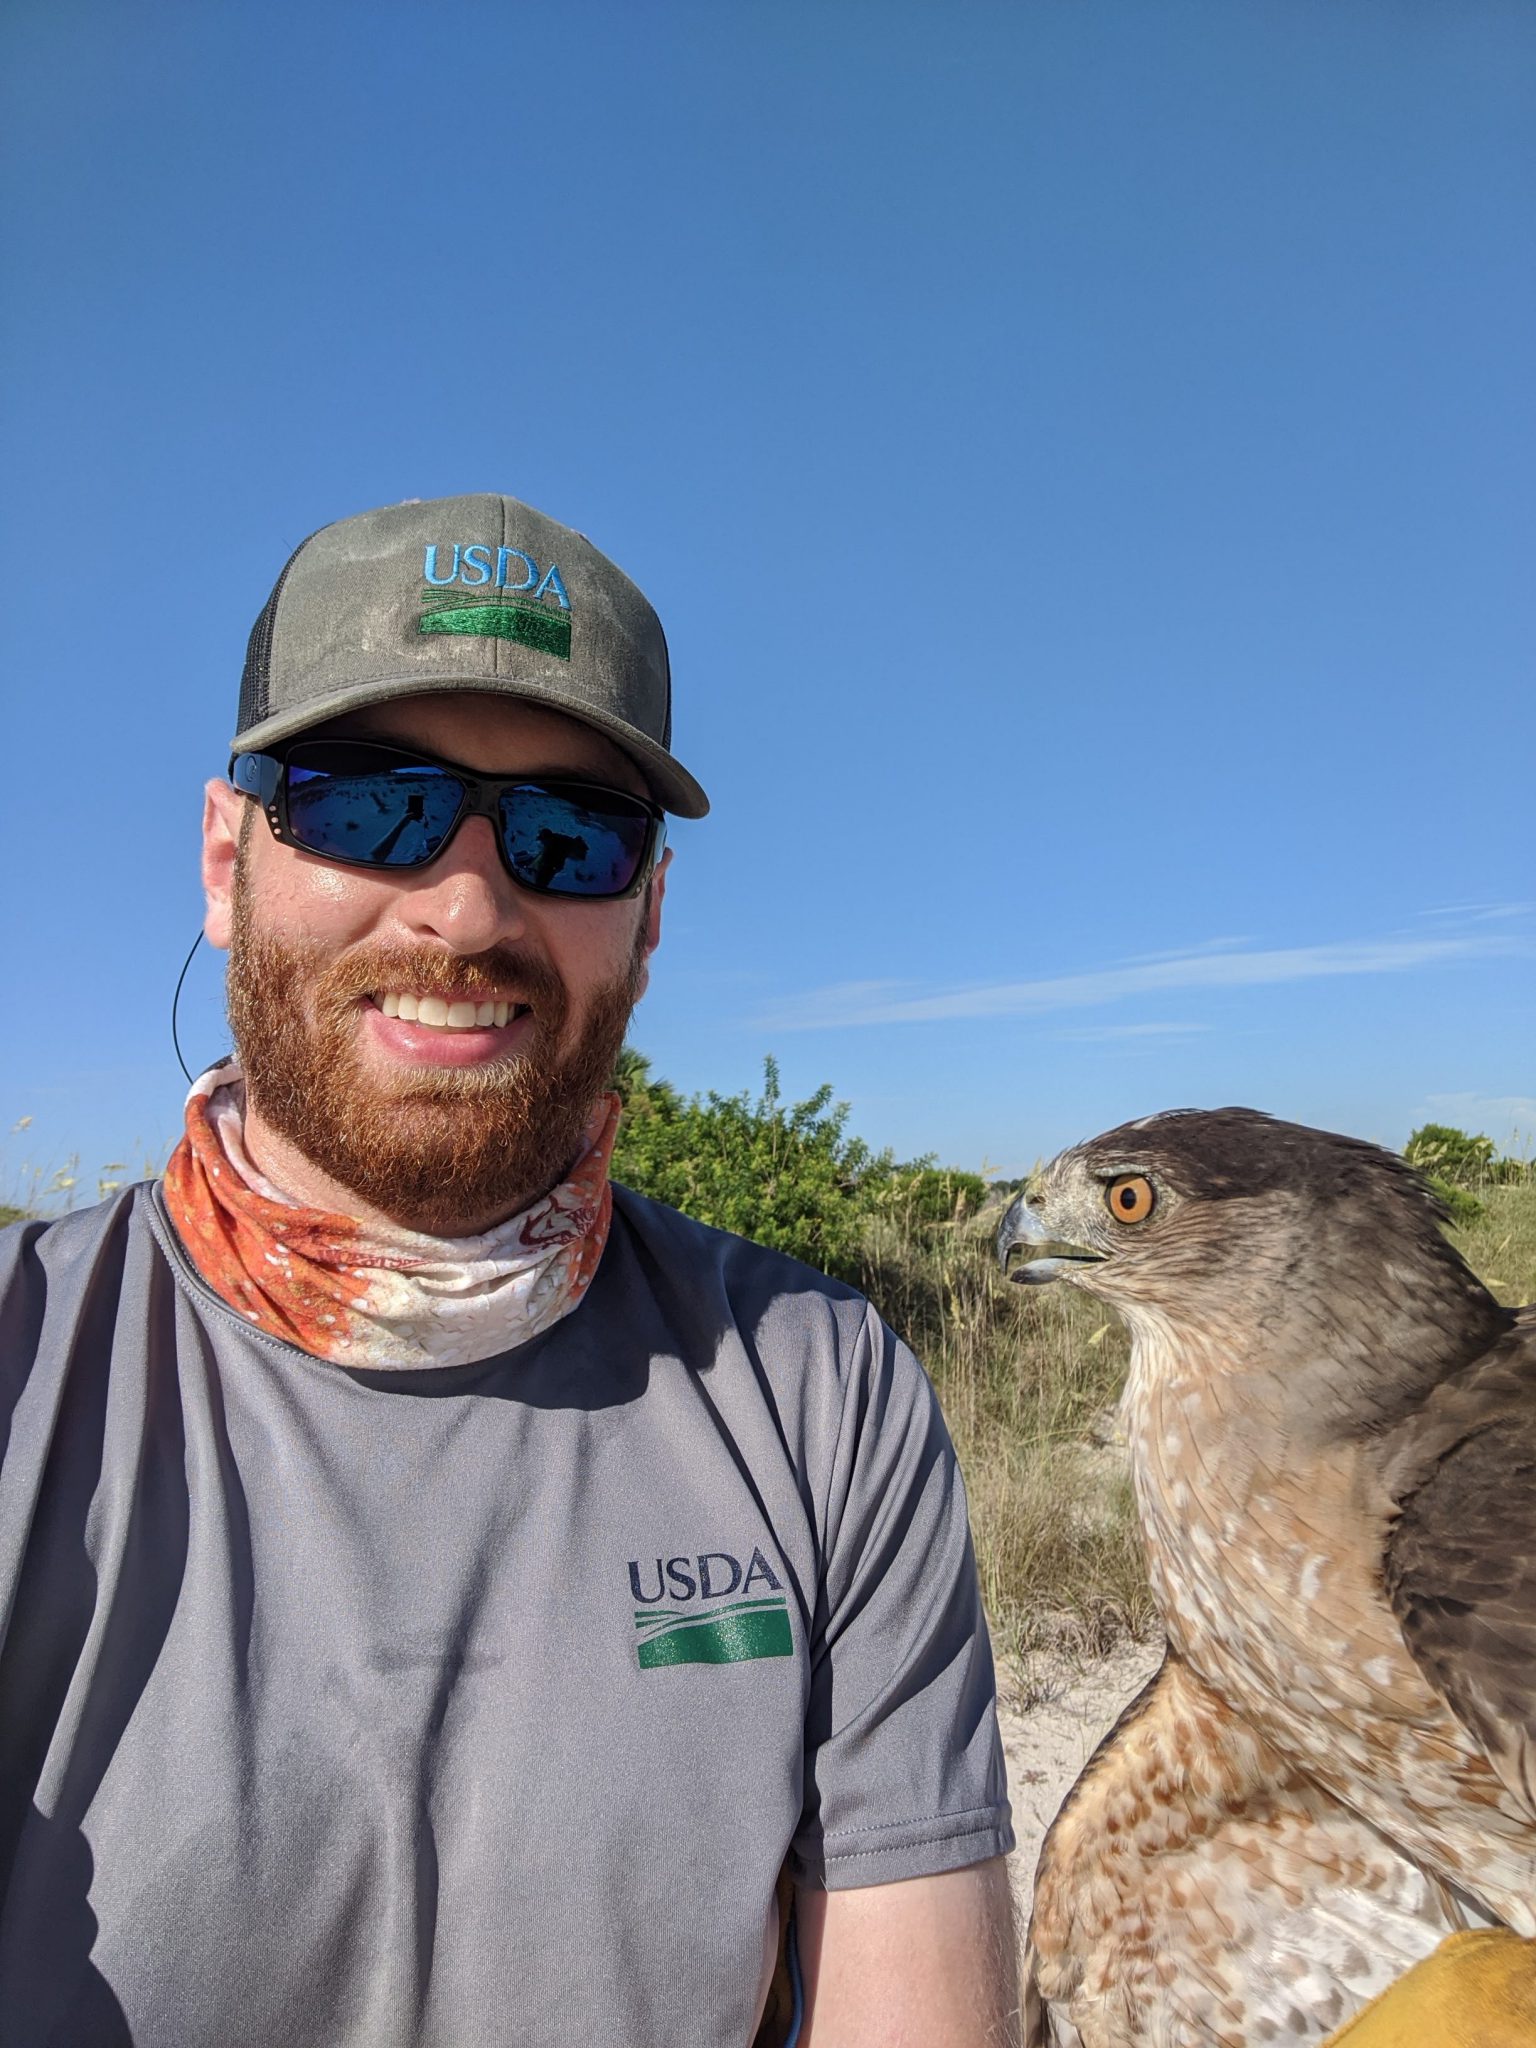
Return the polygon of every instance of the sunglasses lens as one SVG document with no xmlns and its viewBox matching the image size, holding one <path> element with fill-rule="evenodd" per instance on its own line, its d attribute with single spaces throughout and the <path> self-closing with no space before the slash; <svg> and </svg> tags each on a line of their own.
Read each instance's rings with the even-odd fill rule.
<svg viewBox="0 0 1536 2048">
<path fill-rule="evenodd" d="M 446 766 L 367 741 L 300 742 L 284 756 L 287 829 L 293 841 L 313 853 L 361 866 L 410 869 L 431 861 L 444 847 L 464 812 L 471 784 Z M 634 886 L 657 842 L 658 823 L 649 807 L 619 792 L 578 783 L 502 783 L 493 798 L 505 862 L 518 883 L 540 893 L 592 898 L 620 897 Z"/>
<path fill-rule="evenodd" d="M 499 804 L 502 840 L 513 873 L 524 886 L 543 893 L 605 898 L 624 894 L 636 878 L 649 847 L 653 824 L 650 813 L 637 804 L 632 809 L 611 791 L 593 792 L 587 802 L 577 793 L 528 784 L 503 791 Z"/>
<path fill-rule="evenodd" d="M 450 773 L 425 763 L 402 768 L 398 759 L 361 744 L 317 742 L 290 750 L 286 765 L 288 828 L 299 845 L 318 854 L 362 865 L 409 868 L 430 860 L 443 846 L 463 801 L 463 787 Z"/>
</svg>

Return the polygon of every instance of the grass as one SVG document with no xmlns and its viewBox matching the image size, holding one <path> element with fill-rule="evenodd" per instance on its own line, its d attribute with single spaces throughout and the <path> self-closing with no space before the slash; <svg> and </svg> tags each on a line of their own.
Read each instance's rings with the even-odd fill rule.
<svg viewBox="0 0 1536 2048">
<path fill-rule="evenodd" d="M 1499 1300 L 1510 1306 L 1536 1302 L 1536 1181 L 1521 1185 L 1487 1185 L 1474 1188 L 1484 1213 L 1470 1223 L 1450 1234 L 1465 1258 Z"/>
<path fill-rule="evenodd" d="M 935 1384 L 965 1473 L 983 1594 L 999 1658 L 1023 1703 L 1038 1695 L 1055 1666 L 1105 1654 L 1120 1640 L 1152 1634 L 1158 1624 L 1145 1577 L 1134 1507 L 1113 1419 L 1128 1364 L 1128 1342 L 1119 1323 L 1088 1298 L 1065 1288 L 1022 1289 L 1002 1279 L 993 1248 L 997 1211 L 969 1222 L 927 1231 L 889 1218 L 875 1225 L 866 1247 L 863 1283 L 879 1310 L 923 1359 Z M 1536 1300 L 1536 1183 L 1479 1186 L 1480 1215 L 1450 1236 L 1499 1300 L 1511 1305 Z"/>
<path fill-rule="evenodd" d="M 1114 1415 L 1129 1361 L 1126 1334 L 1096 1303 L 1068 1289 L 1023 1289 L 1003 1279 L 993 1248 L 995 1213 L 968 1224 L 917 1234 L 887 1222 L 878 1225 L 867 1246 L 864 1286 L 883 1315 L 910 1343 L 932 1376 L 965 1473 L 983 1595 L 998 1653 L 1025 1689 L 1042 1657 L 1101 1655 L 1123 1637 L 1145 1635 L 1155 1624 L 1124 1459 L 1113 1447 Z"/>
<path fill-rule="evenodd" d="M 59 1165 L 27 1161 L 0 1176 L 0 1226 L 30 1218 L 51 1217 L 70 1212 L 78 1206 L 103 1200 L 135 1180 L 155 1178 L 162 1169 L 164 1155 L 157 1159 L 139 1140 L 135 1142 L 133 1158 L 101 1162 L 93 1169 L 83 1169 L 78 1154 L 69 1156 Z M 26 1116 L 12 1127 L 11 1136 L 27 1128 L 33 1120 Z"/>
</svg>

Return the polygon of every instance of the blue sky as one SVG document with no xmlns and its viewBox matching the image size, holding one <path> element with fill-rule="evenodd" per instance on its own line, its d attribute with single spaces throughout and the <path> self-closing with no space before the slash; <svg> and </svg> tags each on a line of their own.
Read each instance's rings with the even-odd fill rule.
<svg viewBox="0 0 1536 2048">
<path fill-rule="evenodd" d="M 654 598 L 673 644 L 677 750 L 714 798 L 709 820 L 676 826 L 669 927 L 634 1039 L 683 1088 L 755 1088 L 771 1051 L 793 1095 L 830 1081 L 871 1143 L 1014 1172 L 1065 1142 L 1158 1107 L 1239 1101 L 1396 1143 L 1425 1118 L 1536 1135 L 1536 919 L 1531 836 L 1536 158 L 1536 13 L 1527 4 L 1168 0 L 769 4 L 160 5 L 11 0 L 0 26 L 2 534 L 12 593 L 0 616 L 9 784 L 0 816 L 12 995 L 0 1018 L 0 1128 L 0 1176 L 165 1152 L 185 1093 L 167 1030 L 171 988 L 196 925 L 199 783 L 224 766 L 247 630 L 292 545 L 323 521 L 408 496 L 502 488 L 588 531 Z M 201 1057 L 222 1048 L 219 963 L 204 951 L 190 974 L 182 1038 Z"/>
</svg>

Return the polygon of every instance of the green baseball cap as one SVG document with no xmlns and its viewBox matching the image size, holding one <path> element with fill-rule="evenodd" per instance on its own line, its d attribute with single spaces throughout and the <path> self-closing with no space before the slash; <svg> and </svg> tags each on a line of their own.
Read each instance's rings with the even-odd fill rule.
<svg viewBox="0 0 1536 2048">
<path fill-rule="evenodd" d="M 487 493 L 397 504 L 340 521 L 311 534 L 290 557 L 250 635 L 232 752 L 262 751 L 329 718 L 398 697 L 453 691 L 509 695 L 580 720 L 608 737 L 634 760 L 658 802 L 681 817 L 703 817 L 708 797 L 671 753 L 670 665 L 658 615 L 637 587 L 582 535 L 510 497 Z"/>
</svg>

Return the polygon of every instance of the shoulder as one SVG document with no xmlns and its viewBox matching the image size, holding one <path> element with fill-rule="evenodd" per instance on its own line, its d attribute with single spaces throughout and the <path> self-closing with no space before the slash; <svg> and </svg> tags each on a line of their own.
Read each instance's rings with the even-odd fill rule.
<svg viewBox="0 0 1536 2048">
<path fill-rule="evenodd" d="M 98 1302 L 120 1284 L 140 1207 L 149 1197 L 148 1182 L 123 1191 L 91 1207 L 51 1219 L 28 1219 L 0 1228 L 0 1367 L 8 1376 L 20 1364 L 24 1371 L 48 1324 L 59 1317 L 71 1318 L 87 1300 Z"/>
<path fill-rule="evenodd" d="M 19 1486 L 24 1496 L 40 1485 L 61 1416 L 68 1412 L 88 1435 L 114 1373 L 123 1300 L 130 1290 L 131 1243 L 138 1190 L 56 1219 L 29 1219 L 0 1229 L 0 1483 L 8 1494 Z"/>
<path fill-rule="evenodd" d="M 873 1408 L 878 1419 L 932 1408 L 932 1389 L 923 1368 L 859 1290 L 781 1252 L 708 1225 L 615 1184 L 615 1211 L 651 1295 L 665 1307 L 670 1325 L 709 1339 L 708 1350 L 717 1361 L 729 1353 L 747 1367 L 760 1385 L 773 1388 L 775 1404 L 842 1418 Z"/>
<path fill-rule="evenodd" d="M 872 1313 L 868 1301 L 858 1290 L 788 1255 L 728 1231 L 715 1228 L 626 1187 L 614 1184 L 615 1210 L 641 1257 L 656 1270 L 684 1279 L 693 1290 L 719 1291 L 737 1311 L 763 1316 L 781 1307 L 797 1310 L 808 1320 L 855 1335 Z"/>
<path fill-rule="evenodd" d="M 727 1271 L 739 1279 L 751 1278 L 793 1290 L 813 1289 L 830 1297 L 863 1304 L 864 1298 L 857 1289 L 793 1257 L 738 1234 L 703 1223 L 681 1211 L 616 1182 L 612 1185 L 616 1212 L 638 1236 L 673 1255 Z"/>
<path fill-rule="evenodd" d="M 50 1278 L 94 1269 L 116 1243 L 120 1244 L 141 1198 L 147 1198 L 150 1184 L 141 1182 L 89 1207 L 54 1218 L 28 1218 L 0 1228 L 0 1293 L 31 1285 L 47 1285 Z"/>
<path fill-rule="evenodd" d="M 785 1296 L 812 1296 L 856 1325 L 868 1311 L 866 1300 L 857 1289 L 781 1252 L 683 1215 L 682 1211 L 614 1183 L 614 1215 L 619 1216 L 645 1255 L 701 1279 L 716 1276 L 732 1293 L 769 1299 Z"/>
</svg>

